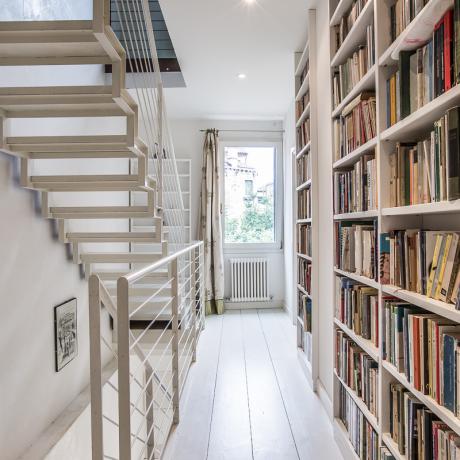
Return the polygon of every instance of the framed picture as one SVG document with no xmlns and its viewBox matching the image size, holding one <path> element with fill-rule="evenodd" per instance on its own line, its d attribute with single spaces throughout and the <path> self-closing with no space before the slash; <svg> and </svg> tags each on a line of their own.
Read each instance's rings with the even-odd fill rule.
<svg viewBox="0 0 460 460">
<path fill-rule="evenodd" d="M 59 305 L 54 308 L 55 336 L 55 360 L 56 372 L 58 372 L 76 357 L 78 352 L 77 319 L 77 299 L 73 298 Z"/>
</svg>

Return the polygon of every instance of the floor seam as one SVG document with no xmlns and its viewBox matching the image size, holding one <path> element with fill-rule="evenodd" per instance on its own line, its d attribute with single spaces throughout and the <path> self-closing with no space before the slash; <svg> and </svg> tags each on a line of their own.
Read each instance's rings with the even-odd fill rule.
<svg viewBox="0 0 460 460">
<path fill-rule="evenodd" d="M 292 427 L 291 421 L 287 410 L 285 400 L 281 388 L 271 352 L 270 349 L 265 332 L 261 319 L 260 314 L 259 308 L 257 311 L 257 315 L 262 332 L 267 350 L 269 355 L 270 361 L 275 377 L 280 396 L 283 404 L 283 408 L 289 425 L 289 427 L 296 451 L 299 460 L 300 460 L 300 456 L 297 444 L 294 433 Z"/>
<path fill-rule="evenodd" d="M 208 439 L 206 453 L 206 460 L 208 459 L 212 427 L 215 400 L 217 384 L 219 368 L 220 364 L 221 352 L 221 348 L 223 335 L 224 325 L 224 318 L 222 314 L 221 327 L 219 343 L 219 348 L 218 357 L 215 376 L 214 388 L 213 395 L 210 420 L 208 434 Z"/>
</svg>

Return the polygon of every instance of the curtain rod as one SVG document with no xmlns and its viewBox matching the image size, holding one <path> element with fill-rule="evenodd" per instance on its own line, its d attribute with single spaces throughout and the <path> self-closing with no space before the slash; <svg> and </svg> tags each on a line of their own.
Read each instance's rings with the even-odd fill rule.
<svg viewBox="0 0 460 460">
<path fill-rule="evenodd" d="M 283 133 L 286 131 L 284 130 L 241 130 L 233 129 L 235 130 L 227 129 L 216 129 L 217 131 L 222 132 L 250 132 L 269 133 Z M 201 129 L 200 132 L 204 132 L 209 131 L 205 129 Z"/>
</svg>

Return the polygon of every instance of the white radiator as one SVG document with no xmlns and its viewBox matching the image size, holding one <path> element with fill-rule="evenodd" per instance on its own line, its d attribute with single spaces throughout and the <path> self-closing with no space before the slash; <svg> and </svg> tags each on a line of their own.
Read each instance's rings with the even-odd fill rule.
<svg viewBox="0 0 460 460">
<path fill-rule="evenodd" d="M 231 302 L 245 302 L 270 301 L 268 279 L 268 259 L 264 258 L 235 258 L 230 260 L 231 282 Z"/>
</svg>

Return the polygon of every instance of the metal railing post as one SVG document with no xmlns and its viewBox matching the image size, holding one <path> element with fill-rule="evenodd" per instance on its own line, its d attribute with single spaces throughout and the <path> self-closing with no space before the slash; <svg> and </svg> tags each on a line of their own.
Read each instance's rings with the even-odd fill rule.
<svg viewBox="0 0 460 460">
<path fill-rule="evenodd" d="M 129 306 L 129 283 L 125 277 L 120 277 L 117 282 L 117 302 L 118 344 L 118 387 L 119 425 L 119 460 L 131 460 L 131 429 L 130 396 L 130 340 L 129 335 L 130 329 Z"/>
<path fill-rule="evenodd" d="M 197 335 L 197 320 L 196 322 L 197 314 L 197 279 L 196 274 L 199 267 L 199 260 L 197 264 L 197 252 L 195 248 L 191 252 L 191 271 L 192 269 L 191 278 L 191 302 L 192 328 L 192 362 L 196 362 Z M 199 257 L 199 251 L 198 253 L 198 259 Z"/>
<path fill-rule="evenodd" d="M 172 294 L 172 335 L 173 335 L 171 344 L 172 350 L 172 380 L 173 402 L 173 422 L 178 425 L 179 421 L 179 396 L 180 391 L 179 384 L 179 325 L 179 292 L 178 277 L 179 275 L 177 258 L 172 260 L 170 267 L 171 267 L 172 289 L 171 296 Z"/>
<path fill-rule="evenodd" d="M 92 460 L 103 460 L 104 456 L 103 439 L 103 409 L 102 386 L 102 370 L 101 347 L 101 328 L 100 330 L 101 321 L 100 317 L 101 311 L 100 284 L 99 278 L 95 275 L 91 275 L 89 279 L 89 322 L 90 344 L 90 377 L 91 399 L 91 422 L 92 444 Z"/>
<path fill-rule="evenodd" d="M 149 363 L 146 363 L 145 372 L 145 383 L 149 382 L 146 389 L 145 405 L 146 409 L 146 420 L 147 418 L 146 427 L 146 431 L 148 436 L 146 441 L 147 443 L 147 459 L 154 459 L 155 442 L 154 431 L 154 391 L 155 393 L 154 384 L 154 372 L 152 368 Z"/>
</svg>

